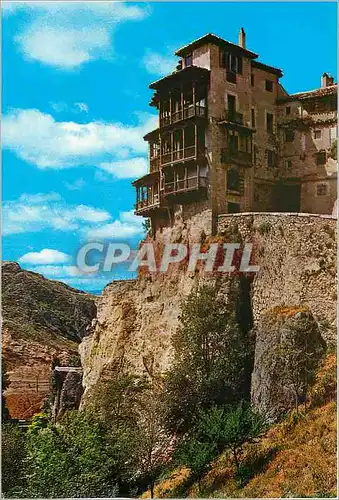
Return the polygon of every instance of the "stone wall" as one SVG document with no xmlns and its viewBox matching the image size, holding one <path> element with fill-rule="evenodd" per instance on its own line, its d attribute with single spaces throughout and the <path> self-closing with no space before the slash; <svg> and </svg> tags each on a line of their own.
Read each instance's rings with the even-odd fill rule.
<svg viewBox="0 0 339 500">
<path fill-rule="evenodd" d="M 256 274 L 252 287 L 252 305 L 255 322 L 259 320 L 263 312 L 276 306 L 304 305 L 309 308 L 321 325 L 321 332 L 326 340 L 335 340 L 337 309 L 336 259 L 337 229 L 337 222 L 336 217 L 324 215 L 309 214 L 267 213 L 249 213 L 247 214 L 221 215 L 218 219 L 218 232 L 223 232 L 236 225 L 244 241 L 253 243 L 254 249 L 255 263 L 260 266 L 260 271 Z"/>
</svg>

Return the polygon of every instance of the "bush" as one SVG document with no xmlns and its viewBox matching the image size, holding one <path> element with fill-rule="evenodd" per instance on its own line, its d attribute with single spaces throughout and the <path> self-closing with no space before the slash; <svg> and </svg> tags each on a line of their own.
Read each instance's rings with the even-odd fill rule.
<svg viewBox="0 0 339 500">
<path fill-rule="evenodd" d="M 9 497 L 21 496 L 20 491 L 25 487 L 24 466 L 24 461 L 26 457 L 26 444 L 24 432 L 17 427 L 17 426 L 10 423 L 5 423 L 2 427 L 2 491 Z"/>
<path fill-rule="evenodd" d="M 236 308 L 234 302 L 230 301 L 226 304 L 224 299 L 219 294 L 219 287 L 206 285 L 191 293 L 183 306 L 180 319 L 181 325 L 173 338 L 173 344 L 175 353 L 172 367 L 166 375 L 165 382 L 166 416 L 168 427 L 174 432 L 185 433 L 194 423 L 199 410 L 206 409 L 214 405 L 223 405 L 236 402 L 249 396 L 249 390 L 247 376 L 252 357 L 252 347 L 248 332 L 240 328 L 236 320 L 235 314 Z"/>
</svg>

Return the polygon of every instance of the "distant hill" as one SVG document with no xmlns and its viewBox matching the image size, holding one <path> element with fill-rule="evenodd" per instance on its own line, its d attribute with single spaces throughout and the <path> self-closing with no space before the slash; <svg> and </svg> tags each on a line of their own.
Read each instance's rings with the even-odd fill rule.
<svg viewBox="0 0 339 500">
<path fill-rule="evenodd" d="M 8 408 L 13 418 L 25 418 L 31 416 L 34 412 L 39 410 L 49 391 L 49 381 L 52 362 L 58 359 L 61 364 L 67 364 L 73 358 L 78 356 L 78 344 L 85 335 L 87 330 L 96 314 L 96 306 L 95 302 L 98 298 L 70 287 L 65 284 L 45 278 L 39 274 L 24 270 L 15 262 L 3 262 L 2 268 L 3 359 L 6 383 L 5 397 Z"/>
</svg>

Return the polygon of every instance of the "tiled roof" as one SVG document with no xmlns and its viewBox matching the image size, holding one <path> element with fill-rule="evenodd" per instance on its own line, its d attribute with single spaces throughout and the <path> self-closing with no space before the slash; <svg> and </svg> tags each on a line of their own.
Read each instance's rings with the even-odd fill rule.
<svg viewBox="0 0 339 500">
<path fill-rule="evenodd" d="M 319 88 L 314 90 L 302 92 L 291 94 L 291 98 L 292 97 L 296 99 L 306 99 L 316 97 L 321 97 L 336 94 L 337 92 L 337 84 L 335 84 L 330 86 Z"/>
<path fill-rule="evenodd" d="M 207 43 L 212 43 L 214 44 L 232 48 L 237 50 L 237 51 L 241 52 L 248 57 L 255 59 L 258 55 L 238 45 L 234 44 L 215 35 L 211 33 L 209 33 L 199 38 L 184 46 L 175 52 L 175 55 L 182 57 L 186 55 L 196 48 Z"/>
<path fill-rule="evenodd" d="M 281 97 L 277 99 L 277 102 L 285 102 L 299 100 L 306 100 L 319 97 L 324 97 L 337 94 L 337 84 L 329 86 L 316 89 L 308 91 L 296 93 Z"/>
<path fill-rule="evenodd" d="M 168 75 L 156 81 L 151 83 L 149 86 L 150 89 L 157 89 L 169 82 L 182 77 L 186 76 L 191 75 L 195 77 L 208 77 L 210 71 L 206 68 L 195 66 L 188 66 L 188 67 L 175 71 Z"/>
</svg>

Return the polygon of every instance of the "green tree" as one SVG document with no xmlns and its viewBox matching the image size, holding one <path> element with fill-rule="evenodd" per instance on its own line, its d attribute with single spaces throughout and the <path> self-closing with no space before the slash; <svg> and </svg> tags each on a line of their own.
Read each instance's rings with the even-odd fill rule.
<svg viewBox="0 0 339 500">
<path fill-rule="evenodd" d="M 173 436 L 165 429 L 164 404 L 161 391 L 153 387 L 145 390 L 140 396 L 138 407 L 138 414 L 136 434 L 136 447 L 135 451 L 136 459 L 136 468 L 141 474 L 144 480 L 143 482 L 150 488 L 151 498 L 154 498 L 154 488 L 156 478 L 170 459 L 173 446 Z"/>
<path fill-rule="evenodd" d="M 118 433 L 107 433 L 103 425 L 84 412 L 73 411 L 67 413 L 56 425 L 52 424 L 28 433 L 27 479 L 29 496 L 34 497 L 88 497 L 117 496 L 119 483 L 130 450 L 126 434 L 124 442 Z"/>
<path fill-rule="evenodd" d="M 25 487 L 25 473 L 24 475 L 26 452 L 26 445 L 25 434 L 16 424 L 7 423 L 2 425 L 2 455 L 1 460 L 2 482 L 2 490 L 6 497 L 25 496 L 21 494 Z"/>
<path fill-rule="evenodd" d="M 260 415 L 252 410 L 248 402 L 243 401 L 234 406 L 223 407 L 215 406 L 207 410 L 199 412 L 196 423 L 189 433 L 184 438 L 177 455 L 182 464 L 186 465 L 190 468 L 194 478 L 199 479 L 209 468 L 213 460 L 222 452 L 226 449 L 229 449 L 233 455 L 238 476 L 240 467 L 239 455 L 243 446 L 247 442 L 252 442 L 257 438 L 262 435 L 266 428 L 266 423 L 264 418 Z"/>
<path fill-rule="evenodd" d="M 192 292 L 183 305 L 180 319 L 181 325 L 173 337 L 174 359 L 172 366 L 165 378 L 165 390 L 167 405 L 167 420 L 169 428 L 175 431 L 186 432 L 192 425 L 199 410 L 208 408 L 214 405 L 223 405 L 235 402 L 249 397 L 249 393 L 247 367 L 253 354 L 252 342 L 247 332 L 241 329 L 236 319 L 236 307 L 231 292 L 229 295 L 230 299 L 226 302 L 218 284 L 203 286 L 198 290 Z"/>
<path fill-rule="evenodd" d="M 337 160 L 338 156 L 338 146 L 337 139 L 332 143 L 330 153 L 330 157 L 336 160 Z"/>
</svg>

